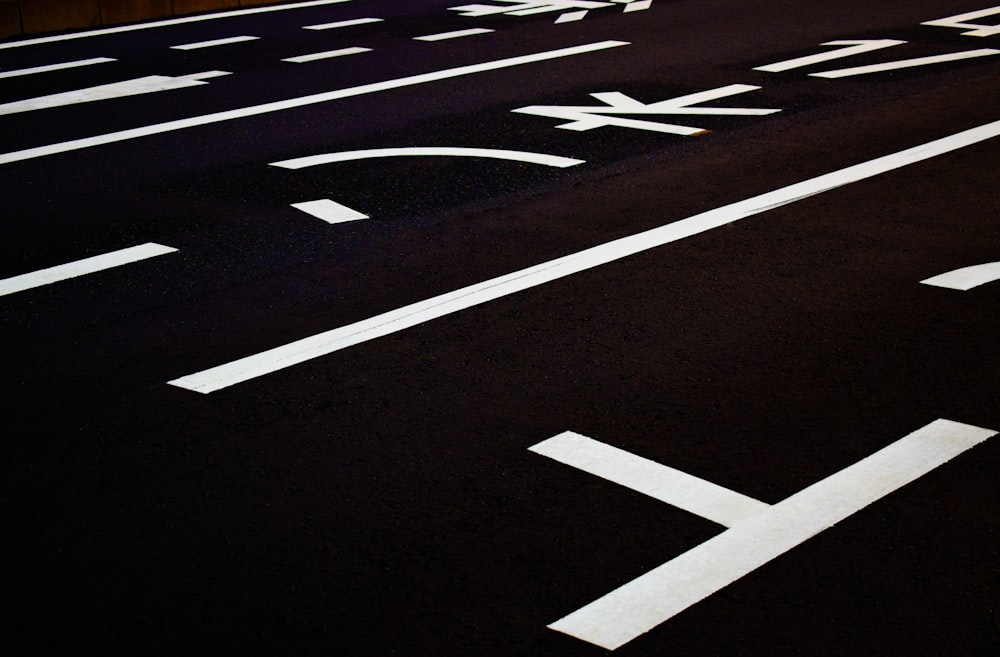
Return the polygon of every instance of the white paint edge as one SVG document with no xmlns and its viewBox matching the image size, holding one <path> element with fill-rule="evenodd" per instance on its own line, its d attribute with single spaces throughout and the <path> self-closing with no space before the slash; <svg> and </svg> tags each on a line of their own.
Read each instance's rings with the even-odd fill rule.
<svg viewBox="0 0 1000 657">
<path fill-rule="evenodd" d="M 94 273 L 151 258 L 175 252 L 177 249 L 153 243 L 148 243 L 100 255 L 45 269 L 0 280 L 0 297 L 77 277 Z"/>
<path fill-rule="evenodd" d="M 509 160 L 560 168 L 565 168 L 586 163 L 582 160 L 540 153 L 495 149 L 451 147 L 401 147 L 350 151 L 322 154 L 271 163 L 270 166 L 294 170 L 315 166 L 333 163 L 391 157 L 470 157 Z"/>
<path fill-rule="evenodd" d="M 62 63 L 8 71 L 0 73 L 0 79 L 43 73 L 54 71 L 106 63 L 117 61 L 116 59 L 104 57 L 99 57 Z"/>
<path fill-rule="evenodd" d="M 250 41 L 258 40 L 261 38 L 256 36 L 242 35 L 244 36 L 238 36 L 212 40 L 178 45 L 169 47 L 172 49 L 186 51 L 191 50 L 202 49 L 221 46 Z"/>
<path fill-rule="evenodd" d="M 921 283 L 932 286 L 962 291 L 966 291 L 985 284 L 1000 280 L 1000 261 L 961 268 L 920 281 Z"/>
<path fill-rule="evenodd" d="M 359 47 L 351 47 L 336 50 L 316 53 L 287 58 L 280 60 L 292 63 L 304 63 L 364 53 L 373 51 L 369 48 Z"/>
<path fill-rule="evenodd" d="M 923 66 L 944 63 L 989 56 L 1000 54 L 1000 50 L 987 48 L 944 55 L 902 60 L 880 64 L 828 71 L 810 74 L 809 76 L 830 79 L 834 79 Z"/>
<path fill-rule="evenodd" d="M 321 199 L 319 200 L 290 204 L 295 208 L 329 224 L 336 224 L 371 218 L 365 214 L 343 205 L 329 199 Z"/>
<path fill-rule="evenodd" d="M 334 22 L 307 26 L 304 26 L 303 29 L 318 31 L 348 27 L 374 23 L 383 22 L 384 19 L 380 18 L 368 17 Z"/>
<path fill-rule="evenodd" d="M 171 385 L 202 393 L 209 393 L 249 380 L 456 312 L 670 243 L 843 186 L 963 148 L 1000 135 L 1000 120 L 814 178 L 623 238 L 409 305 L 363 320 L 171 381 Z"/>
<path fill-rule="evenodd" d="M 414 40 L 428 42 L 433 42 L 490 33 L 495 31 L 487 28 L 472 28 L 470 29 L 460 30 L 421 36 L 413 37 Z"/>
</svg>

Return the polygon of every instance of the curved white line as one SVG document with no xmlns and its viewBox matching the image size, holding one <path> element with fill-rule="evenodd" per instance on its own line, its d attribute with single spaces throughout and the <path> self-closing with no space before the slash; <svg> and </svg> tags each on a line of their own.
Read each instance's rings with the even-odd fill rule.
<svg viewBox="0 0 1000 657">
<path fill-rule="evenodd" d="M 272 163 L 269 165 L 289 169 L 298 169 L 325 164 L 366 159 L 402 156 L 441 156 L 478 157 L 510 160 L 561 168 L 573 166 L 586 162 L 581 160 L 539 153 L 507 150 L 451 147 L 405 147 L 395 148 L 374 149 L 328 153 Z"/>
<path fill-rule="evenodd" d="M 933 286 L 965 291 L 984 284 L 1000 280 L 1000 261 L 966 267 L 941 274 L 921 281 L 921 283 Z"/>
</svg>

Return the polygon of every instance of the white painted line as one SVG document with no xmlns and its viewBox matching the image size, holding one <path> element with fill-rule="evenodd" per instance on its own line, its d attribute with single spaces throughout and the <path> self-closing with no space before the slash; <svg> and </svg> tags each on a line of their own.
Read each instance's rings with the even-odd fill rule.
<svg viewBox="0 0 1000 657">
<path fill-rule="evenodd" d="M 967 291 L 975 287 L 996 281 L 1000 281 L 1000 261 L 961 268 L 926 279 L 920 282 L 927 285 L 963 291 Z"/>
<path fill-rule="evenodd" d="M 490 15 L 503 14 L 515 16 L 524 16 L 571 9 L 590 9 L 613 6 L 611 3 L 591 0 L 499 0 L 506 2 L 513 3 L 509 6 L 503 6 L 476 4 L 453 7 L 448 9 L 461 12 L 460 16 L 473 17 L 481 17 Z"/>
<path fill-rule="evenodd" d="M 7 295 L 69 279 L 109 269 L 143 260 L 175 252 L 177 249 L 153 243 L 147 243 L 136 246 L 17 276 L 0 280 L 0 296 Z"/>
<path fill-rule="evenodd" d="M 996 435 L 996 431 L 939 419 L 851 466 L 795 494 L 765 511 L 740 522 L 724 532 L 552 624 L 550 628 L 610 650 L 616 649 L 814 536 Z"/>
<path fill-rule="evenodd" d="M 532 152 L 492 149 L 449 147 L 403 147 L 395 148 L 372 149 L 321 154 L 272 163 L 271 166 L 293 170 L 325 164 L 379 158 L 404 156 L 431 157 L 443 156 L 448 157 L 472 157 L 511 160 L 560 168 L 565 168 L 585 163 L 583 160 Z"/>
<path fill-rule="evenodd" d="M 319 200 L 311 201 L 292 204 L 293 207 L 309 214 L 330 224 L 342 223 L 371 218 L 370 216 L 328 199 L 321 199 Z"/>
<path fill-rule="evenodd" d="M 312 0 L 308 2 L 236 10 L 225 12 L 218 12 L 186 17 L 99 29 L 81 32 L 28 39 L 4 43 L 0 43 L 0 49 L 21 47 L 126 32 L 164 27 L 190 23 L 263 13 L 291 10 L 347 2 L 352 0 Z"/>
<path fill-rule="evenodd" d="M 1000 54 L 1000 50 L 986 48 L 950 54 L 895 61 L 886 63 L 810 74 L 811 76 L 832 79 L 883 72 L 888 71 L 956 61 Z"/>
<path fill-rule="evenodd" d="M 584 19 L 588 13 L 587 9 L 582 11 L 572 12 L 568 12 L 559 16 L 555 21 L 555 24 L 559 24 L 579 21 Z"/>
<path fill-rule="evenodd" d="M 473 28 L 436 34 L 414 37 L 414 40 L 429 42 L 439 41 L 465 37 L 494 32 L 494 30 L 486 28 Z"/>
<path fill-rule="evenodd" d="M 361 47 L 352 47 L 342 49 L 299 56 L 283 59 L 282 61 L 294 63 L 304 63 L 332 58 L 340 57 L 363 53 L 372 51 L 372 49 Z"/>
<path fill-rule="evenodd" d="M 207 41 L 191 43 L 181 45 L 171 46 L 171 49 L 180 50 L 190 50 L 201 49 L 220 46 L 250 41 L 259 40 L 261 37 L 253 36 L 238 36 Z"/>
<path fill-rule="evenodd" d="M 32 111 L 82 103 L 181 89 L 209 84 L 202 80 L 231 74 L 224 71 L 209 71 L 185 76 L 175 77 L 153 75 L 126 81 L 33 98 L 4 104 L 0 104 L 0 115 Z"/>
<path fill-rule="evenodd" d="M 879 40 L 847 40 L 824 42 L 821 46 L 846 46 L 836 50 L 814 55 L 797 58 L 754 68 L 753 70 L 776 73 L 808 66 L 833 60 L 857 55 L 899 45 L 905 44 L 906 41 L 887 39 Z"/>
<path fill-rule="evenodd" d="M 470 65 L 311 95 L 173 121 L 18 151 L 0 154 L 0 164 L 20 161 L 158 134 L 226 121 L 374 93 L 527 64 L 584 54 L 630 44 L 620 41 L 603 41 L 594 43 Z"/>
<path fill-rule="evenodd" d="M 630 236 L 616 240 L 419 302 L 200 372 L 171 381 L 172 385 L 203 393 L 208 393 L 415 326 L 425 322 L 671 243 L 828 191 L 1000 136 L 1000 120 L 912 148 L 849 167 Z"/>
<path fill-rule="evenodd" d="M 117 61 L 116 59 L 104 57 L 94 58 L 63 63 L 2 72 L 0 72 L 0 79 L 48 72 Z"/>
<path fill-rule="evenodd" d="M 622 12 L 626 13 L 645 10 L 649 9 L 652 3 L 652 0 L 639 0 L 626 5 L 626 6 Z"/>
<path fill-rule="evenodd" d="M 1000 34 L 1000 25 L 985 25 L 970 23 L 966 22 L 995 15 L 1000 14 L 1000 6 L 995 6 L 991 8 L 958 15 L 942 19 L 922 23 L 922 25 L 942 27 L 948 27 L 960 29 L 974 28 L 962 34 L 964 36 L 986 37 Z"/>
<path fill-rule="evenodd" d="M 735 525 L 770 508 L 770 505 L 694 476 L 573 432 L 565 432 L 529 448 L 533 452 L 618 484 L 727 527 Z"/>
<path fill-rule="evenodd" d="M 381 22 L 385 19 L 369 17 L 370 18 L 361 18 L 308 26 L 304 26 L 303 29 L 319 31 L 360 25 Z"/>
</svg>

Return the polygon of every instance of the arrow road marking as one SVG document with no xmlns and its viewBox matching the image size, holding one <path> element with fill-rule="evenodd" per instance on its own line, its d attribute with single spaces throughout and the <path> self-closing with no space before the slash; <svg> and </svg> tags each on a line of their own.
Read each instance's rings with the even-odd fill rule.
<svg viewBox="0 0 1000 657">
<path fill-rule="evenodd" d="M 992 262 L 983 264 L 961 268 L 926 279 L 920 282 L 927 285 L 963 291 L 967 291 L 975 287 L 996 281 L 1000 281 L 1000 262 Z"/>
<path fill-rule="evenodd" d="M 995 15 L 1000 14 L 1000 6 L 996 6 L 991 8 L 958 15 L 942 19 L 922 23 L 922 25 L 942 27 L 948 27 L 960 29 L 974 28 L 962 34 L 964 36 L 986 37 L 1000 34 L 1000 25 L 984 25 L 967 22 Z"/>
<path fill-rule="evenodd" d="M 754 68 L 753 70 L 768 72 L 781 72 L 841 58 L 847 57 L 904 44 L 907 42 L 889 39 L 876 40 L 832 41 L 820 44 L 824 46 L 847 46 L 840 49 L 823 53 L 789 60 Z"/>
</svg>

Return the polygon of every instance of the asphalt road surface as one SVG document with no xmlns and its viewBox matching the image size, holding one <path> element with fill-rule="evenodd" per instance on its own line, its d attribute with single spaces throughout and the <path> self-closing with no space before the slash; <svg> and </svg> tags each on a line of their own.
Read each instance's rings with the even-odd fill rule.
<svg viewBox="0 0 1000 657">
<path fill-rule="evenodd" d="M 671 0 L 563 3 L 488 1 L 456 11 L 454 1 L 353 0 L 220 15 L 187 21 L 0 42 L 0 330 L 3 358 L 4 462 L 6 654 L 192 655 L 573 656 L 997 655 L 1000 650 L 998 599 L 1000 421 L 1000 8 L 978 0 L 915 0 L 895 3 Z"/>
</svg>

